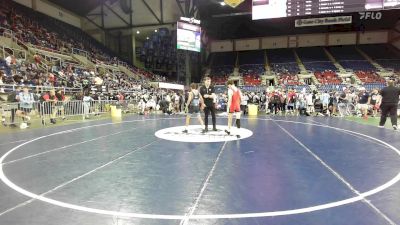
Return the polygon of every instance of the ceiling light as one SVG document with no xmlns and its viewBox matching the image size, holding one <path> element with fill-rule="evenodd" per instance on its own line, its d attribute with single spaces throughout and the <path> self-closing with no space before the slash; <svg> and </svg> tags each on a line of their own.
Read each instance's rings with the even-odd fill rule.
<svg viewBox="0 0 400 225">
<path fill-rule="evenodd" d="M 138 34 L 140 34 L 140 31 L 138 30 L 135 32 Z"/>
<path fill-rule="evenodd" d="M 225 6 L 227 4 L 224 2 L 220 2 L 220 4 L 221 6 Z"/>
<path fill-rule="evenodd" d="M 149 37 L 146 37 L 147 40 L 149 40 Z"/>
<path fill-rule="evenodd" d="M 159 31 L 157 29 L 153 31 L 157 33 Z"/>
</svg>

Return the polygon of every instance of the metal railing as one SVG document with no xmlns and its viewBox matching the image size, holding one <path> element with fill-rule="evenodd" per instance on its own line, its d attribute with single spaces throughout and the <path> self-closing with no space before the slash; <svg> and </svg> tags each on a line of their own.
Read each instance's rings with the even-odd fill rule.
<svg viewBox="0 0 400 225">
<path fill-rule="evenodd" d="M 0 30 L 1 36 L 8 38 L 10 38 L 14 40 L 16 38 L 13 31 L 11 30 L 0 26 Z"/>
<path fill-rule="evenodd" d="M 35 51 L 35 54 L 41 56 L 44 61 L 47 62 L 44 64 L 48 65 L 48 64 L 60 66 L 62 65 L 62 59 L 59 57 L 52 56 L 44 53 L 44 52 L 39 51 Z"/>
<path fill-rule="evenodd" d="M 118 65 L 121 66 L 128 68 L 129 68 L 127 63 L 122 61 L 118 61 Z"/>
<path fill-rule="evenodd" d="M 111 113 L 111 107 L 114 106 L 120 109 L 124 113 L 139 113 L 139 105 L 137 101 L 133 100 L 125 100 L 121 101 L 109 100 L 98 100 L 84 101 L 78 100 L 76 101 L 58 101 L 34 102 L 29 104 L 25 104 L 23 109 L 23 105 L 17 102 L 7 103 L 0 103 L 0 112 L 2 120 L 2 124 L 5 126 L 13 126 L 23 128 L 31 123 L 39 123 L 44 126 L 57 123 L 57 121 L 70 120 L 84 120 L 103 115 L 107 115 Z"/>
<path fill-rule="evenodd" d="M 62 55 L 66 55 L 63 52 L 53 49 L 37 45 L 34 45 L 29 43 L 27 46 L 28 46 L 34 50 L 36 52 L 43 51 L 44 53 L 48 52 L 57 54 Z"/>
<path fill-rule="evenodd" d="M 0 45 L 0 49 L 1 48 L 3 53 L 2 57 L 5 59 L 8 55 L 12 55 L 16 57 L 18 59 L 23 59 L 25 62 L 27 58 L 26 53 L 26 51 L 24 50 L 17 49 L 8 47 L 6 46 Z"/>
<path fill-rule="evenodd" d="M 82 88 L 78 88 L 62 87 L 44 86 L 27 86 L 33 91 L 31 92 L 36 92 L 40 93 L 52 90 L 63 90 L 64 93 L 69 94 L 78 93 L 82 92 Z M 0 84 L 0 88 L 5 92 L 3 93 L 8 93 L 16 90 L 16 88 L 21 86 L 22 85 L 8 84 Z"/>
<path fill-rule="evenodd" d="M 76 48 L 72 48 L 72 54 L 74 54 L 86 57 L 88 59 L 89 59 L 89 55 L 90 55 L 87 51 Z"/>
</svg>

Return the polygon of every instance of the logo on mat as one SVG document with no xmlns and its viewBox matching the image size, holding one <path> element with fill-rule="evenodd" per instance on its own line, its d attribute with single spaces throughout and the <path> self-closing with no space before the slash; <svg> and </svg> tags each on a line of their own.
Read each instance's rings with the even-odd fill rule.
<svg viewBox="0 0 400 225">
<path fill-rule="evenodd" d="M 247 138 L 252 136 L 253 132 L 247 129 L 243 128 L 237 129 L 236 127 L 232 127 L 229 135 L 224 131 L 229 127 L 225 126 L 221 126 L 217 125 L 217 131 L 210 130 L 207 132 L 202 132 L 204 127 L 200 125 L 192 125 L 187 128 L 187 133 L 183 132 L 186 127 L 184 126 L 172 127 L 163 129 L 156 132 L 155 135 L 159 138 L 172 141 L 185 142 L 194 142 L 198 143 L 205 142 L 218 142 L 233 141 Z"/>
</svg>

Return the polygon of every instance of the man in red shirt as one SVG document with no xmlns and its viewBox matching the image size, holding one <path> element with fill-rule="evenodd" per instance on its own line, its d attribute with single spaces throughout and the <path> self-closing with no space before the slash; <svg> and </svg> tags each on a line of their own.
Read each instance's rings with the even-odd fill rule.
<svg viewBox="0 0 400 225">
<path fill-rule="evenodd" d="M 58 99 L 55 93 L 55 90 L 51 90 L 48 92 L 41 96 L 42 106 L 42 110 L 44 110 L 42 113 L 43 118 L 42 119 L 42 124 L 44 125 L 45 123 L 44 118 L 46 114 L 50 114 L 50 123 L 54 124 L 56 123 L 56 119 L 55 118 L 57 113 L 56 106 Z"/>
<path fill-rule="evenodd" d="M 231 132 L 230 130 L 232 124 L 233 114 L 235 114 L 237 128 L 240 128 L 240 119 L 241 113 L 240 108 L 241 98 L 241 94 L 240 90 L 236 87 L 233 80 L 229 80 L 227 84 L 228 84 L 228 101 L 227 105 L 228 113 L 228 130 L 224 130 L 229 136 Z M 238 139 L 241 135 L 237 135 Z"/>
</svg>

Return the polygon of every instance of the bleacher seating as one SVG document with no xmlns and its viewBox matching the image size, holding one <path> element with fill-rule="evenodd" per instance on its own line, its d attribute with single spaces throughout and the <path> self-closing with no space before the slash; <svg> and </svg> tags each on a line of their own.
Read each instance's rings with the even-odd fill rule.
<svg viewBox="0 0 400 225">
<path fill-rule="evenodd" d="M 236 59 L 236 53 L 232 52 L 220 52 L 218 53 L 211 53 L 213 54 L 209 56 L 212 57 L 212 58 L 210 75 L 213 83 L 218 84 L 225 85 L 229 77 L 233 72 Z"/>
<path fill-rule="evenodd" d="M 261 80 L 260 76 L 252 74 L 253 75 L 248 74 L 243 76 L 243 80 L 245 85 L 259 85 L 261 84 Z"/>
<path fill-rule="evenodd" d="M 330 60 L 327 56 L 324 51 L 321 47 L 308 47 L 306 48 L 300 48 L 296 49 L 297 54 L 303 63 L 306 62 L 330 62 Z"/>
<path fill-rule="evenodd" d="M 265 64 L 265 58 L 264 51 L 260 50 L 256 50 L 258 51 L 243 51 L 238 53 L 239 61 L 239 65 L 256 64 L 261 64 L 261 65 Z"/>
<path fill-rule="evenodd" d="M 332 71 L 336 71 L 337 69 L 327 56 L 323 49 L 320 47 L 310 47 L 306 48 L 302 48 L 296 49 L 296 51 L 299 57 L 307 70 L 313 72 L 330 70 Z"/>
<path fill-rule="evenodd" d="M 396 53 L 391 46 L 390 46 L 386 44 L 377 44 L 375 45 L 362 45 L 358 46 L 358 47 L 379 64 L 384 68 L 387 69 L 392 69 L 396 71 L 400 71 L 400 54 Z"/>
<path fill-rule="evenodd" d="M 265 73 L 265 68 L 263 64 L 258 64 L 260 65 L 240 65 L 239 70 L 239 72 L 243 78 L 245 85 L 259 85 L 261 84 L 261 80 L 260 76 Z"/>
<path fill-rule="evenodd" d="M 307 92 L 311 92 L 311 89 L 309 85 L 286 85 L 286 90 L 295 90 L 297 92 L 302 92 L 304 90 Z"/>
<path fill-rule="evenodd" d="M 297 74 L 301 71 L 300 70 L 297 63 L 292 49 L 272 49 L 274 50 L 269 50 L 267 51 L 267 55 L 272 71 L 276 72 L 277 73 L 284 73 Z"/>
<path fill-rule="evenodd" d="M 362 45 L 356 46 L 364 52 L 371 58 L 375 60 L 392 59 L 399 59 L 400 57 L 400 56 L 395 53 L 389 45 L 383 44 L 375 44 L 371 45 Z"/>
<path fill-rule="evenodd" d="M 299 79 L 298 75 L 292 74 L 280 74 L 278 77 L 278 81 L 280 85 L 300 85 Z"/>
<path fill-rule="evenodd" d="M 341 65 L 347 70 L 358 71 L 375 71 L 376 69 L 373 65 L 366 60 L 355 48 L 354 46 L 336 46 L 328 48 L 331 53 L 340 64 Z"/>
<path fill-rule="evenodd" d="M 315 72 L 317 71 L 321 72 L 322 71 L 328 70 L 332 71 L 336 71 L 337 69 L 335 65 L 331 62 L 305 62 L 303 63 L 307 71 Z"/>
<path fill-rule="evenodd" d="M 373 91 L 371 90 L 377 89 L 379 90 L 385 87 L 387 85 L 384 83 L 370 83 L 362 85 L 367 91 Z"/>
<path fill-rule="evenodd" d="M 301 71 L 300 70 L 297 63 L 295 62 L 291 62 L 293 63 L 272 63 L 270 64 L 272 71 L 276 72 L 277 73 L 284 73 L 297 74 Z"/>
<path fill-rule="evenodd" d="M 211 68 L 215 67 L 226 66 L 233 66 L 235 65 L 236 57 L 236 53 L 234 52 L 220 52 L 216 53 L 212 53 L 212 56 L 209 56 L 213 58 Z"/>
<path fill-rule="evenodd" d="M 81 30 L 70 25 L 18 4 L 11 1 L 0 0 L 1 8 L 0 13 L 1 27 L 0 32 L 4 32 L 6 29 L 13 31 L 14 38 L 18 39 L 20 44 L 31 44 L 34 48 L 42 49 L 48 52 L 54 52 L 68 56 L 72 54 L 74 49 L 77 49 L 88 54 L 84 55 L 95 64 L 103 64 L 116 66 L 122 61 L 125 67 L 135 74 L 142 75 L 152 79 L 159 78 L 159 76 L 135 67 L 124 62 L 120 59 L 111 51 Z M 102 80 L 109 90 L 118 89 L 128 90 L 132 88 L 137 84 L 146 80 L 137 80 L 120 71 L 113 71 L 106 69 L 100 74 L 82 66 L 72 65 L 65 61 L 63 65 L 51 66 L 47 69 L 37 67 L 39 62 L 31 63 L 20 61 L 15 64 L 16 69 L 12 76 L 7 77 L 4 82 L 8 84 L 43 85 L 73 87 L 83 87 L 93 82 L 95 78 Z M 0 69 L 7 70 L 6 65 L 1 65 Z M 25 75 L 26 79 L 20 79 Z M 4 63 L 4 59 L 0 61 Z"/>
<path fill-rule="evenodd" d="M 225 75 L 223 76 L 211 76 L 212 83 L 216 85 L 226 85 L 226 83 L 228 80 L 229 76 Z"/>
<path fill-rule="evenodd" d="M 381 60 L 376 60 L 378 64 L 380 64 L 383 68 L 388 69 L 392 69 L 396 72 L 400 72 L 400 59 L 379 59 Z"/>
<path fill-rule="evenodd" d="M 176 73 L 171 72 L 175 66 L 177 62 L 176 36 L 175 30 L 170 32 L 167 28 L 160 28 L 157 32 L 152 34 L 150 38 L 144 42 L 143 47 L 139 48 L 140 54 L 140 60 L 144 63 L 146 68 L 156 73 L 155 71 L 159 71 L 159 72 L 167 75 L 163 77 L 176 77 Z M 197 56 L 197 52 L 189 52 L 189 57 L 193 58 Z"/>
<path fill-rule="evenodd" d="M 385 80 L 376 73 L 372 72 L 357 71 L 356 73 L 355 71 L 356 76 L 365 84 L 372 83 L 385 83 Z"/>
<path fill-rule="evenodd" d="M 325 71 L 321 72 L 317 71 L 319 72 L 314 72 L 315 77 L 317 78 L 320 83 L 324 85 L 327 84 L 341 84 L 342 82 L 341 78 L 335 73 L 337 72 L 331 71 Z"/>
<path fill-rule="evenodd" d="M 343 90 L 346 86 L 346 84 L 323 84 L 325 85 L 320 85 L 318 88 L 318 89 L 320 92 L 324 92 L 339 91 L 339 92 L 343 91 Z"/>
<path fill-rule="evenodd" d="M 346 70 L 359 71 L 375 71 L 376 69 L 373 65 L 366 60 L 349 60 L 347 61 L 340 61 L 340 63 Z"/>
</svg>

